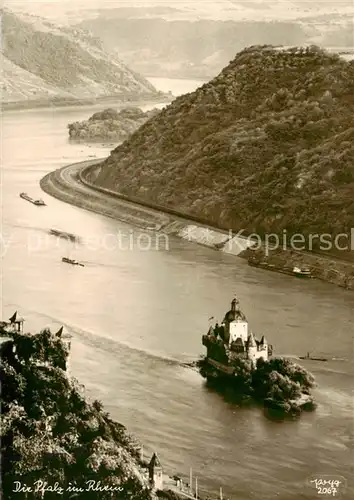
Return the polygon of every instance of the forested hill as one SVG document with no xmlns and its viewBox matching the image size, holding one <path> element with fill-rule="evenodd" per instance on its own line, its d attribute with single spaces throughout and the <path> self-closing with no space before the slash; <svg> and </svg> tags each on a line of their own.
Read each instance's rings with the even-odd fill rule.
<svg viewBox="0 0 354 500">
<path fill-rule="evenodd" d="M 254 46 L 241 51 L 218 76 L 192 93 L 179 97 L 159 114 L 145 124 L 126 141 L 114 150 L 104 163 L 96 182 L 102 186 L 207 219 L 212 223 L 228 228 L 262 232 L 270 231 L 341 232 L 350 228 L 354 221 L 354 64 L 322 51 L 316 47 L 281 50 L 266 46 Z"/>
<path fill-rule="evenodd" d="M 2 387 L 0 399 L 2 414 L 1 439 L 2 491 L 7 500 L 27 499 L 32 500 L 60 498 L 82 500 L 157 500 L 156 494 L 152 491 L 134 438 L 130 436 L 124 426 L 112 420 L 99 401 L 90 402 L 86 399 L 84 389 L 75 379 L 71 379 L 66 372 L 69 352 L 67 343 L 47 329 L 37 334 L 25 334 L 6 331 L 0 326 L 1 377 Z"/>
</svg>

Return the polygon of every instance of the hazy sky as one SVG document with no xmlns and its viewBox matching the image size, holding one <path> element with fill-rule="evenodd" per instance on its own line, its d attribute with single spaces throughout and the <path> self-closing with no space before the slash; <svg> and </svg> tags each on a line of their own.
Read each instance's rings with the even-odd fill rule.
<svg viewBox="0 0 354 500">
<path fill-rule="evenodd" d="M 53 18 L 57 15 L 61 16 L 68 11 L 77 11 L 91 9 L 100 9 L 120 7 L 149 6 L 170 6 L 184 10 L 193 11 L 198 14 L 218 17 L 222 14 L 231 17 L 239 17 L 244 13 L 247 18 L 252 13 L 266 16 L 278 14 L 280 18 L 294 17 L 321 12 L 354 12 L 354 0 L 129 0 L 7 0 L 3 0 L 6 7 L 18 9 Z"/>
</svg>

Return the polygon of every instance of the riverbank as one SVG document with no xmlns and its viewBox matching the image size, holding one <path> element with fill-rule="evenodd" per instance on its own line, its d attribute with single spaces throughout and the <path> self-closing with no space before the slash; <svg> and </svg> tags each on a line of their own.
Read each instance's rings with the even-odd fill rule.
<svg viewBox="0 0 354 500">
<path fill-rule="evenodd" d="M 59 107 L 84 106 L 102 104 L 103 105 L 119 103 L 133 105 L 167 102 L 165 103 L 170 103 L 174 96 L 168 93 L 161 92 L 155 96 L 150 94 L 143 94 L 139 95 L 135 94 L 121 94 L 95 98 L 85 98 L 81 99 L 73 98 L 62 98 L 42 99 L 7 102 L 1 102 L 1 108 L 4 111 L 35 109 Z"/>
<path fill-rule="evenodd" d="M 41 189 L 48 194 L 62 201 L 112 218 L 117 219 L 144 230 L 153 230 L 168 235 L 174 236 L 215 249 L 220 248 L 225 252 L 237 255 L 248 247 L 248 239 L 235 236 L 230 240 L 229 232 L 216 229 L 206 224 L 199 223 L 172 210 L 164 211 L 106 189 L 94 186 L 91 179 L 97 174 L 97 170 L 104 159 L 96 159 L 68 165 L 46 175 L 40 182 Z M 227 249 L 222 246 L 228 241 Z"/>
<path fill-rule="evenodd" d="M 48 174 L 41 180 L 40 185 L 44 192 L 62 201 L 127 223 L 145 230 L 153 230 L 168 235 L 175 236 L 220 251 L 246 259 L 255 254 L 255 250 L 251 249 L 253 243 L 245 237 L 241 237 L 210 225 L 205 221 L 185 216 L 177 211 L 151 204 L 146 204 L 135 198 L 128 197 L 117 192 L 96 186 L 94 182 L 104 158 L 68 165 Z M 286 249 L 267 250 L 263 247 L 256 250 L 261 258 L 267 257 L 268 262 L 274 265 L 275 270 L 281 272 L 284 266 L 308 266 L 313 276 L 318 279 L 354 291 L 354 263 L 327 255 L 323 256 L 309 252 Z"/>
</svg>

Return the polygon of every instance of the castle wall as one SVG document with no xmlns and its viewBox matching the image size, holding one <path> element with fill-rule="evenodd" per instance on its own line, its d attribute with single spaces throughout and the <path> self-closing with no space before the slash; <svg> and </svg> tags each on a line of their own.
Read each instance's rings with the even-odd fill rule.
<svg viewBox="0 0 354 500">
<path fill-rule="evenodd" d="M 163 490 L 163 477 L 162 470 L 156 470 L 154 473 L 153 479 L 154 483 L 154 488 L 157 490 Z"/>
<path fill-rule="evenodd" d="M 268 351 L 267 346 L 263 346 L 265 347 L 261 347 L 258 351 L 257 347 L 253 347 L 249 348 L 248 354 L 248 358 L 254 362 L 258 361 L 256 360 L 262 357 L 265 361 L 268 359 Z"/>
<path fill-rule="evenodd" d="M 243 321 L 232 321 L 229 326 L 229 330 L 230 334 L 229 337 L 229 341 L 230 343 L 240 337 L 242 338 L 244 342 L 246 342 L 248 337 L 248 323 Z"/>
</svg>

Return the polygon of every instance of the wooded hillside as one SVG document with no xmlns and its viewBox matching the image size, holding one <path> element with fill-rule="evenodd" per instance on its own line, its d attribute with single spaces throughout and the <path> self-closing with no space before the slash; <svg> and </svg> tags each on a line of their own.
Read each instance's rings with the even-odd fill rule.
<svg viewBox="0 0 354 500">
<path fill-rule="evenodd" d="M 354 221 L 354 63 L 342 60 L 339 56 L 326 53 L 315 47 L 280 51 L 267 46 L 244 49 L 218 76 L 192 93 L 179 97 L 158 115 L 145 124 L 126 141 L 115 149 L 104 163 L 97 181 L 99 185 L 210 220 L 213 224 L 238 230 L 256 231 L 260 234 L 271 231 L 339 233 L 350 229 Z"/>
</svg>

